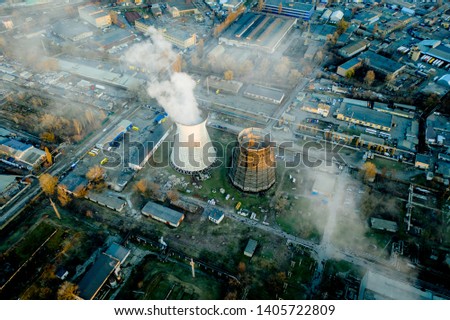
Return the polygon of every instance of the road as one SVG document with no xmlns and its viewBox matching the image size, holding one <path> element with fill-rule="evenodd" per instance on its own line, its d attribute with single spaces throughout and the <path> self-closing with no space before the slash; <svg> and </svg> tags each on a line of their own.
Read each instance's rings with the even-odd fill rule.
<svg viewBox="0 0 450 320">
<path fill-rule="evenodd" d="M 59 176 L 68 170 L 71 164 L 78 160 L 82 159 L 90 148 L 105 134 L 104 131 L 109 131 L 122 120 L 130 117 L 140 109 L 140 105 L 134 104 L 128 109 L 124 110 L 115 116 L 106 127 L 99 129 L 97 133 L 88 140 L 79 145 L 73 146 L 72 150 L 69 150 L 67 154 L 60 157 L 58 162 L 53 165 L 47 172 L 55 176 Z M 42 191 L 38 182 L 34 182 L 27 192 L 15 203 L 8 209 L 4 211 L 0 217 L 0 231 L 10 222 L 21 213 L 34 198 L 41 194 Z"/>
</svg>

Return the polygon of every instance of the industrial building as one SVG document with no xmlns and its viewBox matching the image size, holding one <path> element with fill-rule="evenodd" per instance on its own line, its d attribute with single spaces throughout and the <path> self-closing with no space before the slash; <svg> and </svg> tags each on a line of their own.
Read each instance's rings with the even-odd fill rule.
<svg viewBox="0 0 450 320">
<path fill-rule="evenodd" d="M 338 65 L 337 74 L 343 77 L 347 77 L 349 70 L 351 73 L 352 69 L 353 71 L 362 66 L 362 62 L 359 58 L 355 57 L 339 66 Z"/>
<path fill-rule="evenodd" d="M 112 22 L 110 14 L 102 9 L 94 5 L 88 4 L 90 5 L 82 6 L 78 7 L 78 11 L 80 18 L 88 22 L 98 28 L 104 28 L 110 26 Z"/>
<path fill-rule="evenodd" d="M 330 106 L 326 104 L 322 103 L 315 103 L 308 101 L 302 105 L 301 110 L 312 113 L 320 115 L 324 117 L 327 117 L 329 114 L 330 110 Z"/>
<path fill-rule="evenodd" d="M 280 17 L 251 12 L 245 13 L 226 30 L 219 38 L 219 43 L 223 43 L 228 45 L 240 47 L 246 47 L 263 50 L 270 53 L 273 53 L 286 35 L 296 23 L 296 19 Z"/>
<path fill-rule="evenodd" d="M 135 21 L 140 19 L 142 18 L 140 14 L 138 12 L 134 11 L 128 11 L 124 13 L 125 17 L 125 18 L 130 25 L 133 26 L 135 25 Z"/>
<path fill-rule="evenodd" d="M 277 89 L 250 84 L 251 85 L 248 85 L 244 92 L 243 91 L 244 96 L 249 97 L 255 99 L 264 101 L 279 105 L 282 101 L 285 95 L 283 91 Z"/>
<path fill-rule="evenodd" d="M 206 127 L 207 117 L 201 122 L 194 125 L 185 125 L 180 123 L 176 123 L 177 127 L 177 131 L 174 138 L 174 142 L 170 158 L 170 162 L 173 168 L 180 173 L 191 175 L 208 171 L 216 160 L 216 153 Z"/>
<path fill-rule="evenodd" d="M 204 84 L 207 89 L 218 90 L 221 92 L 225 92 L 235 94 L 237 94 L 243 85 L 243 83 L 238 81 L 230 80 L 225 80 L 221 78 L 214 76 L 208 76 L 205 80 Z"/>
<path fill-rule="evenodd" d="M 417 288 L 410 284 L 399 280 L 393 279 L 372 271 L 368 271 L 363 278 L 360 285 L 358 299 L 361 300 L 438 300 L 442 299 L 434 294 L 433 292 Z"/>
<path fill-rule="evenodd" d="M 450 147 L 450 119 L 445 116 L 435 112 L 428 117 L 426 121 L 426 131 L 425 133 L 426 143 L 430 145 L 434 145 Z"/>
<path fill-rule="evenodd" d="M 371 228 L 376 230 L 392 232 L 394 233 L 398 231 L 398 226 L 396 222 L 378 218 L 371 218 L 370 221 Z"/>
<path fill-rule="evenodd" d="M 148 216 L 156 220 L 164 223 L 170 226 L 174 227 L 178 227 L 184 219 L 184 214 L 161 205 L 155 203 L 150 200 L 143 208 L 141 211 L 142 215 Z"/>
<path fill-rule="evenodd" d="M 297 18 L 305 20 L 310 20 L 314 12 L 314 5 L 312 4 L 302 3 L 297 1 L 287 0 L 265 0 L 262 10 L 264 12 L 277 15 L 281 15 L 289 17 Z M 279 10 L 281 6 L 281 11 Z"/>
<path fill-rule="evenodd" d="M 226 10 L 236 11 L 244 2 L 243 0 L 225 0 L 223 1 L 221 1 L 221 3 L 223 2 L 222 7 Z"/>
<path fill-rule="evenodd" d="M 199 12 L 195 5 L 190 1 L 180 0 L 169 0 L 165 2 L 167 5 L 167 9 L 168 11 L 174 18 L 189 14 L 198 14 Z"/>
<path fill-rule="evenodd" d="M 85 300 L 93 300 L 97 295 L 103 286 L 109 279 L 112 283 L 116 283 L 116 279 L 120 279 L 120 267 L 131 252 L 124 247 L 114 243 L 107 249 L 107 251 L 99 255 L 95 262 L 86 273 L 78 284 L 78 297 Z"/>
<path fill-rule="evenodd" d="M 135 34 L 125 29 L 115 28 L 107 33 L 96 36 L 91 41 L 96 45 L 102 50 L 108 50 L 110 49 L 132 41 L 136 38 Z"/>
<path fill-rule="evenodd" d="M 256 250 L 257 244 L 258 244 L 256 240 L 250 238 L 244 250 L 244 255 L 251 258 L 254 254 Z"/>
<path fill-rule="evenodd" d="M 342 48 L 338 50 L 338 52 L 341 56 L 345 58 L 349 58 L 365 50 L 370 46 L 370 42 L 368 40 L 362 39 L 364 40 L 355 41 Z"/>
<path fill-rule="evenodd" d="M 229 176 L 233 185 L 239 189 L 248 192 L 260 192 L 268 189 L 273 186 L 276 180 L 276 165 L 273 148 L 269 135 L 264 132 L 260 129 L 254 128 L 248 128 L 241 131 L 238 137 L 239 148 L 235 148 L 234 152 L 232 156 L 232 161 Z"/>
<path fill-rule="evenodd" d="M 177 47 L 181 49 L 186 49 L 196 45 L 197 39 L 197 34 L 175 27 L 167 25 L 163 28 L 157 29 L 162 35 L 165 39 Z"/>
<path fill-rule="evenodd" d="M 45 152 L 36 148 L 32 145 L 26 144 L 12 138 L 4 138 L 0 137 L 0 153 L 13 158 L 20 163 L 26 166 L 30 169 L 39 164 L 44 160 L 45 156 Z"/>
<path fill-rule="evenodd" d="M 154 25 L 152 21 L 153 20 L 147 19 L 142 18 L 140 19 L 135 21 L 135 28 L 139 31 L 145 34 L 149 34 L 150 32 L 151 27 L 155 26 Z"/>
<path fill-rule="evenodd" d="M 358 100 L 348 99 L 344 99 L 340 107 L 336 112 L 336 117 L 337 119 L 355 124 L 389 132 L 392 126 L 392 115 L 385 113 L 376 111 L 367 107 L 361 106 Z M 367 103 L 368 102 L 360 101 L 363 103 Z"/>
<path fill-rule="evenodd" d="M 109 208 L 118 212 L 121 212 L 125 206 L 126 205 L 126 201 L 115 196 L 102 193 L 98 193 L 90 191 L 86 196 L 86 198 L 98 204 Z"/>
<path fill-rule="evenodd" d="M 52 26 L 52 33 L 65 40 L 69 40 L 75 42 L 91 37 L 93 34 L 93 32 L 89 26 L 72 20 L 63 20 L 65 21 L 60 21 L 56 23 Z"/>
<path fill-rule="evenodd" d="M 427 170 L 429 169 L 431 165 L 432 157 L 428 155 L 424 154 L 417 154 L 415 160 L 415 167 L 421 169 Z"/>
<path fill-rule="evenodd" d="M 380 55 L 371 51 L 367 51 L 359 55 L 359 58 L 363 60 L 366 65 L 371 68 L 375 71 L 383 74 L 386 76 L 395 76 L 403 70 L 406 66 L 400 63 Z"/>
<path fill-rule="evenodd" d="M 115 142 L 122 138 L 125 133 L 132 128 L 132 123 L 128 120 L 122 120 L 116 127 L 113 131 L 109 133 L 96 143 L 96 147 L 102 149 L 106 147 L 106 148 L 110 146 Z"/>
</svg>

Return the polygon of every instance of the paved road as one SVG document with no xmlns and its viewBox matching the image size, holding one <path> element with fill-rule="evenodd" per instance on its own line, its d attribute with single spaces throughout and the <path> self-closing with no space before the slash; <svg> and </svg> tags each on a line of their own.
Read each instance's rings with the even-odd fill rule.
<svg viewBox="0 0 450 320">
<path fill-rule="evenodd" d="M 122 120 L 132 116 L 136 112 L 141 108 L 136 104 L 130 107 L 130 109 L 124 110 L 113 118 L 107 126 L 97 132 L 93 137 L 79 145 L 74 146 L 67 154 L 60 157 L 58 162 L 53 165 L 47 172 L 55 176 L 59 176 L 63 173 L 67 171 L 72 163 L 83 158 L 88 150 L 92 148 L 92 146 L 106 133 L 103 131 L 109 131 Z M 24 208 L 32 201 L 32 199 L 41 194 L 41 189 L 38 182 L 34 182 L 27 192 L 11 207 L 3 212 L 0 218 L 0 231 L 10 222 L 21 213 Z"/>
</svg>

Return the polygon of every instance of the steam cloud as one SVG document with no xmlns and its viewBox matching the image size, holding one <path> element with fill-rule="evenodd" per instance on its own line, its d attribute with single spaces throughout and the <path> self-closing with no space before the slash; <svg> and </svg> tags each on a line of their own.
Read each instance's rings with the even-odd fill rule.
<svg viewBox="0 0 450 320">
<path fill-rule="evenodd" d="M 177 53 L 174 52 L 170 43 L 164 39 L 160 33 L 155 28 L 151 27 L 149 31 L 151 38 L 148 42 L 136 44 L 127 51 L 124 56 L 125 62 L 130 65 L 136 66 L 145 71 L 150 75 L 147 83 L 147 92 L 149 96 L 156 99 L 174 121 L 186 125 L 192 125 L 197 124 L 202 121 L 201 117 L 201 113 L 194 95 L 195 82 L 187 73 L 171 73 L 169 80 L 159 81 L 158 74 L 162 74 L 166 71 L 171 71 L 171 67 L 177 58 Z"/>
</svg>

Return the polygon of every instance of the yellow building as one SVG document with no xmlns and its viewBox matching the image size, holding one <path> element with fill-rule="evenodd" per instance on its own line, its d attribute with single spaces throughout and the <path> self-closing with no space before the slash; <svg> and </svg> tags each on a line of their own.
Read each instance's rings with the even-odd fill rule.
<svg viewBox="0 0 450 320">
<path fill-rule="evenodd" d="M 104 28 L 110 26 L 112 22 L 110 14 L 102 9 L 97 7 L 93 5 L 85 5 L 87 6 L 82 6 L 78 8 L 78 10 L 80 18 L 99 28 Z"/>
<path fill-rule="evenodd" d="M 344 101 L 341 106 L 337 111 L 336 119 L 340 120 L 363 126 L 385 131 L 390 132 L 392 125 L 392 115 L 385 113 L 376 111 L 367 107 L 364 107 L 347 103 Z"/>
<path fill-rule="evenodd" d="M 182 49 L 185 49 L 194 46 L 196 43 L 196 35 L 195 33 L 191 34 L 191 33 L 186 31 L 174 28 L 167 28 L 158 30 L 162 33 L 163 37 L 174 45 Z"/>
<path fill-rule="evenodd" d="M 314 104 L 304 104 L 301 108 L 301 110 L 312 113 L 322 115 L 323 117 L 327 117 L 330 111 L 330 106 L 326 104 L 320 103 L 316 105 Z"/>
</svg>

